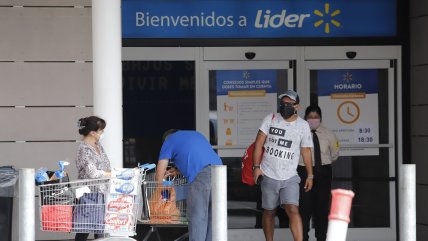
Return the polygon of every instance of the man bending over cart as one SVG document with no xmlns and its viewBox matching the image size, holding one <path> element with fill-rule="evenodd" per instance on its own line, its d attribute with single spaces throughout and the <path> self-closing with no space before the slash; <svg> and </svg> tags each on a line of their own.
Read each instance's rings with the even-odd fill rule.
<svg viewBox="0 0 428 241">
<path fill-rule="evenodd" d="M 156 171 L 156 182 L 162 181 L 165 176 L 175 175 L 177 170 L 173 169 L 167 170 L 169 163 L 173 162 L 183 176 L 187 178 L 189 185 L 187 200 L 187 217 L 189 221 L 188 227 L 189 231 L 189 241 L 212 241 L 211 204 L 211 165 L 222 165 L 222 161 L 205 137 L 199 132 L 191 130 L 178 130 L 172 129 L 165 132 L 163 136 L 163 144 L 160 153 Z"/>
</svg>

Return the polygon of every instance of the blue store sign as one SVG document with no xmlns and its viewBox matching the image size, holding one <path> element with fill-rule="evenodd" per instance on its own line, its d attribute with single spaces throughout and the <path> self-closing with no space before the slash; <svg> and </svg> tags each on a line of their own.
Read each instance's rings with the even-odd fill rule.
<svg viewBox="0 0 428 241">
<path fill-rule="evenodd" d="M 183 0 L 122 0 L 122 24 L 123 38 L 269 38 L 356 37 L 394 37 L 397 33 L 397 4 L 395 0 L 269 0 Z"/>
</svg>

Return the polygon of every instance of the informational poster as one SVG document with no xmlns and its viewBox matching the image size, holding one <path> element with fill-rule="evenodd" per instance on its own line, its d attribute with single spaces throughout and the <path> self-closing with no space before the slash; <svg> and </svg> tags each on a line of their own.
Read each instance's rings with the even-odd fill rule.
<svg viewBox="0 0 428 241">
<path fill-rule="evenodd" d="M 219 70 L 216 72 L 217 86 L 217 105 L 218 127 L 218 146 L 247 146 L 253 142 L 264 117 L 271 113 L 277 112 L 277 74 L 276 70 Z"/>
<path fill-rule="evenodd" d="M 335 70 L 317 70 L 318 101 L 319 105 L 322 110 L 323 125 L 332 130 L 337 136 L 341 145 L 354 145 L 357 147 L 347 148 L 341 148 L 340 156 L 356 156 L 379 155 L 379 148 L 358 148 L 358 145 L 362 145 L 379 144 L 378 97 L 378 72 L 374 69 L 337 69 Z"/>
</svg>

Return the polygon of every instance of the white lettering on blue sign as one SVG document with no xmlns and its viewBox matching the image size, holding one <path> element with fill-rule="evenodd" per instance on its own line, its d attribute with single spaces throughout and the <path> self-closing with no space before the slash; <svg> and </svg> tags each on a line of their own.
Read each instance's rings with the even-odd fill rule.
<svg viewBox="0 0 428 241">
<path fill-rule="evenodd" d="M 258 10 L 257 13 L 255 23 L 255 28 L 278 28 L 284 26 L 290 28 L 302 28 L 305 18 L 308 18 L 312 15 L 308 14 L 290 14 L 286 15 L 286 11 L 287 10 L 283 9 L 280 14 L 276 14 L 272 15 L 270 10 L 266 10 L 263 14 L 263 10 Z"/>
<path fill-rule="evenodd" d="M 171 27 L 169 26 L 178 27 L 205 27 L 203 26 L 212 27 L 232 27 L 234 24 L 233 16 L 217 16 L 213 10 L 211 14 L 206 16 L 204 12 L 201 12 L 200 15 L 184 16 L 169 16 L 164 15 L 162 16 L 152 15 L 148 12 L 145 13 L 141 12 L 136 12 L 136 27 Z"/>
<path fill-rule="evenodd" d="M 362 84 L 335 84 L 334 87 L 334 89 L 338 90 L 353 89 L 362 89 Z"/>
<path fill-rule="evenodd" d="M 235 38 L 286 38 L 300 37 L 304 38 L 321 37 L 392 37 L 397 35 L 397 0 L 386 0 L 366 1 L 356 0 L 338 1 L 288 0 L 246 1 L 237 0 L 221 1 L 209 0 L 203 1 L 191 0 L 182 2 L 170 0 L 164 1 L 146 0 L 142 1 L 130 0 L 122 0 L 122 35 L 126 38 L 218 38 L 222 39 Z M 164 27 L 168 31 L 156 31 Z M 359 13 L 364 13 L 364 17 L 360 17 Z"/>
</svg>

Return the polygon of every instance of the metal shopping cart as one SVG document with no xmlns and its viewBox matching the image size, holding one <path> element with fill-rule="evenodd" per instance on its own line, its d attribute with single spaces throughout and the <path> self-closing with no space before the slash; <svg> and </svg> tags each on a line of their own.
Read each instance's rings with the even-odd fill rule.
<svg viewBox="0 0 428 241">
<path fill-rule="evenodd" d="M 130 169 L 121 169 L 116 171 L 116 177 L 109 178 L 78 180 L 77 181 L 48 184 L 38 186 L 39 190 L 39 198 L 40 224 L 41 230 L 55 232 L 87 233 L 104 234 L 105 238 L 99 239 L 105 241 L 118 241 L 135 240 L 128 237 L 135 235 L 137 219 L 141 211 L 140 207 L 142 194 L 141 191 L 141 183 L 145 178 L 148 168 L 144 167 Z"/>
<path fill-rule="evenodd" d="M 188 222 L 186 216 L 186 207 L 187 189 L 188 187 L 186 178 L 182 176 L 177 176 L 171 179 L 165 180 L 161 182 L 156 182 L 154 174 L 148 174 L 142 184 L 142 197 L 143 201 L 142 206 L 142 211 L 138 221 L 144 224 L 150 225 L 150 230 L 145 236 L 142 241 L 147 241 L 153 233 L 156 233 L 158 241 L 161 241 L 158 228 L 173 228 L 188 227 Z M 185 240 L 188 236 L 188 232 L 185 233 L 173 241 L 180 241 Z"/>
</svg>

